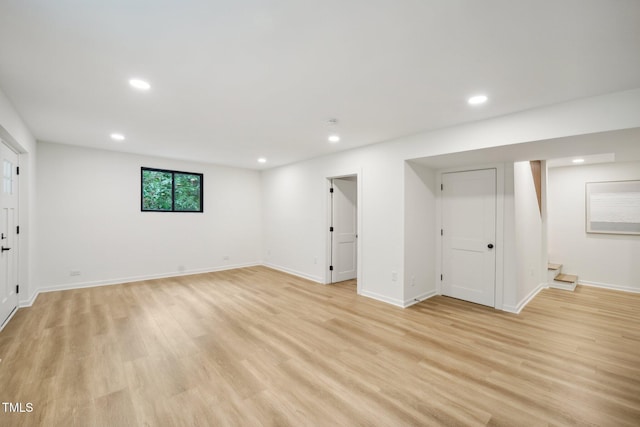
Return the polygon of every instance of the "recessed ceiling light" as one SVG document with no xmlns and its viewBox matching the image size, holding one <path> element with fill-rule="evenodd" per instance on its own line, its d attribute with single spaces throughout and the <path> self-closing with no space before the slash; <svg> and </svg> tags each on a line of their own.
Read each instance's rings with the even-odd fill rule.
<svg viewBox="0 0 640 427">
<path fill-rule="evenodd" d="M 109 136 L 115 141 L 123 141 L 125 140 L 125 136 L 119 133 L 113 133 Z"/>
<path fill-rule="evenodd" d="M 256 160 L 260 163 L 266 163 L 267 161 L 267 159 L 263 157 L 259 158 Z"/>
<path fill-rule="evenodd" d="M 333 134 L 328 137 L 328 141 L 332 143 L 336 143 L 340 141 L 340 136 L 336 134 Z"/>
<path fill-rule="evenodd" d="M 572 162 L 576 164 L 583 163 L 585 160 L 582 158 L 575 158 L 577 159 L 573 159 Z"/>
<path fill-rule="evenodd" d="M 483 104 L 488 101 L 488 97 L 485 95 L 477 95 L 469 98 L 467 102 L 471 105 L 478 105 Z"/>
<path fill-rule="evenodd" d="M 134 78 L 129 80 L 129 84 L 133 87 L 139 90 L 143 90 L 145 91 L 150 89 L 150 84 L 147 82 L 143 80 Z"/>
</svg>

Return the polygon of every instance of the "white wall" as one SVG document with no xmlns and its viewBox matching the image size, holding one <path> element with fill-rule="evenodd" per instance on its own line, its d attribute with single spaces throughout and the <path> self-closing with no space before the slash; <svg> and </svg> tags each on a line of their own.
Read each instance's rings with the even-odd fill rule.
<svg viewBox="0 0 640 427">
<path fill-rule="evenodd" d="M 578 275 L 580 283 L 640 292 L 640 236 L 625 235 L 587 234 L 585 230 L 585 186 L 587 182 L 631 180 L 640 180 L 640 162 L 622 162 L 616 163 L 550 168 L 548 172 L 549 261 L 563 264 L 563 272 Z"/>
<path fill-rule="evenodd" d="M 436 294 L 436 245 L 439 241 L 436 237 L 436 200 L 438 192 L 435 172 L 428 167 L 411 162 L 405 162 L 404 207 L 404 306 L 409 305 L 414 302 Z"/>
<path fill-rule="evenodd" d="M 545 264 L 543 247 L 547 246 L 544 237 L 542 216 L 538 204 L 536 192 L 529 162 L 517 162 L 513 164 L 514 178 L 514 215 L 516 281 L 516 287 L 511 286 L 507 288 L 513 288 L 516 304 L 510 311 L 519 311 L 525 301 L 536 292 L 546 285 L 546 271 L 541 267 Z"/>
<path fill-rule="evenodd" d="M 262 174 L 262 200 L 264 216 L 261 223 L 265 231 L 263 258 L 266 264 L 320 282 L 324 282 L 324 269 L 320 267 L 326 262 L 325 231 L 327 208 L 325 200 L 328 189 L 325 179 L 319 175 L 315 181 L 311 175 L 313 171 L 301 168 L 278 169 L 278 173 Z"/>
<path fill-rule="evenodd" d="M 518 266 L 518 258 L 517 253 L 518 243 L 516 239 L 516 230 L 515 171 L 512 163 L 504 163 L 504 170 L 503 226 L 503 234 L 502 293 L 502 308 L 508 311 L 517 312 L 519 303 L 518 292 L 519 271 Z M 497 274 L 500 274 L 499 261 L 497 264 Z M 499 301 L 500 295 L 496 294 L 496 301 Z M 498 276 L 496 282 L 499 283 Z"/>
<path fill-rule="evenodd" d="M 585 99 L 493 119 L 425 133 L 305 161 L 269 170 L 263 172 L 263 202 L 264 258 L 270 265 L 322 282 L 326 268 L 326 177 L 358 173 L 361 181 L 361 210 L 362 220 L 360 237 L 362 274 L 360 278 L 361 294 L 399 305 L 405 305 L 405 205 L 404 201 L 405 161 L 448 153 L 595 132 L 640 127 L 640 89 L 593 98 Z M 513 291 L 513 302 L 517 304 L 521 290 Z M 397 272 L 397 280 L 392 280 L 392 272 Z M 518 286 L 515 279 L 511 286 Z M 320 260 L 314 264 L 315 256 Z"/>
<path fill-rule="evenodd" d="M 40 289 L 53 289 L 118 282 L 207 271 L 231 267 L 258 264 L 261 260 L 261 237 L 260 174 L 255 171 L 82 148 L 58 144 L 38 143 L 37 179 L 38 201 L 37 225 L 39 230 L 37 254 L 38 268 L 37 282 Z M 141 166 L 204 173 L 204 213 L 164 213 L 140 211 L 140 170 Z M 80 271 L 80 276 L 70 276 L 71 269 Z"/>
<path fill-rule="evenodd" d="M 397 209 L 403 202 L 403 162 L 396 156 L 396 162 L 389 162 L 389 158 L 394 152 L 381 144 L 264 171 L 262 175 L 263 195 L 264 259 L 267 265 L 300 275 L 322 283 L 326 282 L 328 230 L 327 178 L 357 174 L 359 185 L 359 215 L 361 219 L 358 241 L 361 249 L 358 260 L 362 283 L 361 293 L 399 305 L 403 304 L 403 239 L 401 234 L 403 227 L 402 209 Z M 392 271 L 397 273 L 397 279 L 392 281 Z M 372 228 L 373 224 L 384 225 Z M 390 209 L 394 214 L 388 216 Z"/>
<path fill-rule="evenodd" d="M 19 160 L 21 171 L 19 182 L 20 189 L 19 212 L 19 221 L 21 229 L 19 244 L 19 267 L 20 301 L 21 305 L 29 304 L 31 297 L 34 293 L 35 261 L 36 235 L 35 228 L 35 197 L 36 193 L 35 189 L 36 173 L 35 163 L 36 159 L 36 142 L 33 136 L 4 93 L 0 90 L 0 138 L 20 153 Z"/>
</svg>

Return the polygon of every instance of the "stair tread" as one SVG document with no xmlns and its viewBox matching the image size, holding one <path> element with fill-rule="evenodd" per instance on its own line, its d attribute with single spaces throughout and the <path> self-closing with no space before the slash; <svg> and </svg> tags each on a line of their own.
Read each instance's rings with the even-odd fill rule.
<svg viewBox="0 0 640 427">
<path fill-rule="evenodd" d="M 563 282 L 567 282 L 571 283 L 576 282 L 578 278 L 576 275 L 564 274 L 558 274 L 560 275 L 556 276 L 554 280 Z"/>
<path fill-rule="evenodd" d="M 548 263 L 548 269 L 551 270 L 559 270 L 562 266 L 562 264 Z"/>
</svg>

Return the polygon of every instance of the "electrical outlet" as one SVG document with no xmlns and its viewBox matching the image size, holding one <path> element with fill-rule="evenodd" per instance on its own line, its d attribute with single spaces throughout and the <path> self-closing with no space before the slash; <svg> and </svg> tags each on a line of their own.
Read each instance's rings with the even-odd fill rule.
<svg viewBox="0 0 640 427">
<path fill-rule="evenodd" d="M 398 276 L 396 271 L 392 271 L 391 274 L 391 279 L 394 283 L 395 281 L 396 283 Z"/>
<path fill-rule="evenodd" d="M 80 270 L 71 270 L 70 272 L 70 276 L 80 276 L 81 274 Z"/>
<path fill-rule="evenodd" d="M 318 262 L 318 258 L 316 257 L 314 257 L 314 264 L 317 264 Z"/>
<path fill-rule="evenodd" d="M 415 287 L 415 275 L 414 277 L 412 274 L 410 283 L 411 287 Z"/>
<path fill-rule="evenodd" d="M 229 257 L 230 256 L 227 255 L 223 256 L 223 261 L 229 261 Z"/>
</svg>

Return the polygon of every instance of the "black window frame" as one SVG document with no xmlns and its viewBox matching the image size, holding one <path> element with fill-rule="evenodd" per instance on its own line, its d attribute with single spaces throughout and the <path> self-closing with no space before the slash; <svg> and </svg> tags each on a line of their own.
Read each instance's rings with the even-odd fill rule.
<svg viewBox="0 0 640 427">
<path fill-rule="evenodd" d="M 140 206 L 141 212 L 154 212 L 177 213 L 203 213 L 204 203 L 204 175 L 201 173 L 181 171 L 157 168 L 141 167 L 140 180 L 141 185 L 140 188 Z M 171 195 L 171 210 L 167 210 L 145 209 L 144 204 L 144 171 L 149 171 L 165 173 L 170 173 L 172 182 Z M 200 210 L 176 210 L 175 207 L 176 179 L 175 181 L 175 174 L 199 176 L 200 186 L 199 196 L 200 204 Z"/>
</svg>

